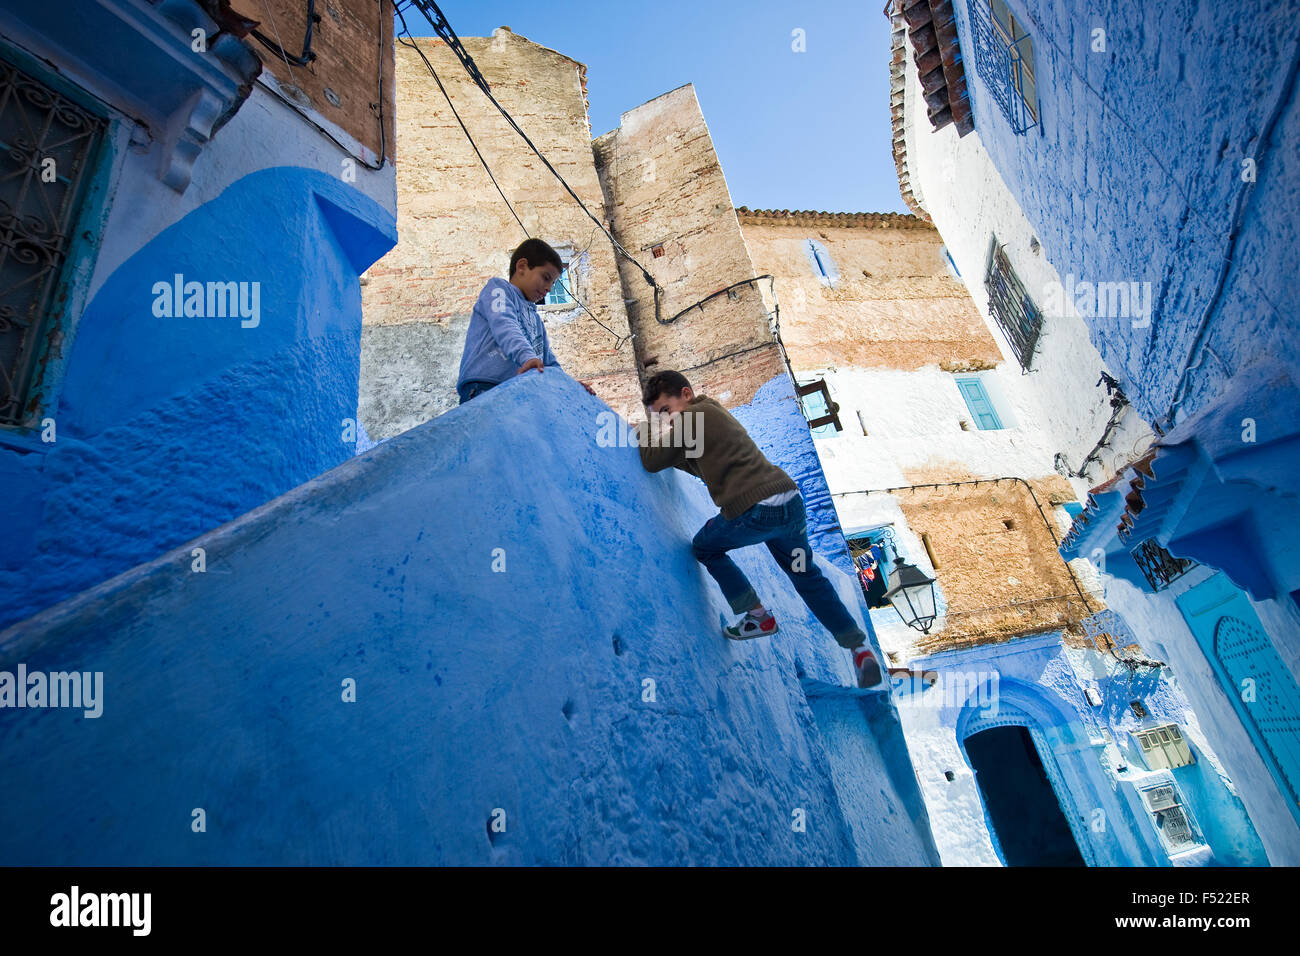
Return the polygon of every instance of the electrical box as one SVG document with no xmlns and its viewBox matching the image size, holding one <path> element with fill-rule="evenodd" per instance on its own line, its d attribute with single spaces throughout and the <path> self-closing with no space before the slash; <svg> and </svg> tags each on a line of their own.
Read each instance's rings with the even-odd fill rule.
<svg viewBox="0 0 1300 956">
<path fill-rule="evenodd" d="M 1133 732 L 1133 735 L 1141 749 L 1144 761 L 1150 770 L 1167 769 L 1193 764 L 1194 759 L 1189 747 L 1177 724 L 1169 724 Z"/>
<path fill-rule="evenodd" d="M 1193 823 L 1187 811 L 1182 804 L 1176 787 L 1171 782 L 1151 787 L 1141 791 L 1144 802 L 1153 819 L 1157 830 L 1168 852 L 1177 853 L 1200 843 Z"/>
</svg>

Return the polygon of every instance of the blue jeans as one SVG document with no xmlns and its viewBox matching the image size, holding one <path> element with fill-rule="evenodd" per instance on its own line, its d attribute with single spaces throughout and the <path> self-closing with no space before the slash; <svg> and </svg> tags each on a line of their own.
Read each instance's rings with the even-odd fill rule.
<svg viewBox="0 0 1300 956">
<path fill-rule="evenodd" d="M 692 544 L 694 554 L 718 583 L 733 612 L 739 614 L 761 603 L 752 586 L 726 552 L 735 548 L 764 543 L 808 607 L 842 647 L 851 648 L 865 643 L 865 636 L 841 601 L 830 581 L 814 563 L 812 549 L 807 536 L 806 513 L 801 494 L 778 506 L 757 504 L 731 521 L 720 514 L 709 520 L 694 537 Z"/>
<path fill-rule="evenodd" d="M 457 390 L 460 401 L 459 404 L 463 404 L 467 402 L 477 395 L 482 393 L 498 384 L 481 380 L 469 380 L 458 385 Z"/>
</svg>

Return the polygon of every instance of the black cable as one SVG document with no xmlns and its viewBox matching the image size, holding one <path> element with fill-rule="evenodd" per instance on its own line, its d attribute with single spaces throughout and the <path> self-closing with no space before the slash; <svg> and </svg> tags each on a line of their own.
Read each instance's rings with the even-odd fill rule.
<svg viewBox="0 0 1300 956">
<path fill-rule="evenodd" d="M 257 83 L 286 105 L 349 156 L 365 168 L 374 171 L 382 170 L 386 164 L 386 133 L 384 123 L 384 90 L 383 79 L 385 58 L 383 48 L 384 5 L 389 0 L 377 0 L 380 14 L 379 37 L 380 41 L 378 59 L 379 65 L 378 88 L 379 97 L 378 110 L 380 133 L 379 164 L 372 163 L 354 153 L 343 143 L 277 90 L 258 78 Z"/>
<path fill-rule="evenodd" d="M 484 169 L 507 207 L 527 237 L 531 238 L 531 234 L 504 192 L 453 103 L 445 87 L 432 64 L 410 34 L 409 28 L 400 9 L 395 9 L 398 17 L 402 24 L 403 33 L 397 37 L 402 44 L 415 50 L 432 76 Z M 570 297 L 603 329 L 616 338 L 615 351 L 632 336 L 623 337 L 607 326 L 566 286 L 561 281 L 561 286 Z M 476 68 L 470 75 L 481 77 Z M 457 37 L 455 48 L 462 48 Z"/>
<path fill-rule="evenodd" d="M 450 98 L 441 80 L 425 54 L 413 40 L 410 34 L 409 28 L 400 9 L 394 8 L 402 25 L 403 33 L 398 36 L 399 42 L 415 50 L 422 60 L 438 86 L 480 162 L 486 171 L 494 186 L 521 228 L 527 236 L 528 231 L 499 184 Z"/>
<path fill-rule="evenodd" d="M 309 64 L 317 58 L 316 54 L 311 50 L 311 42 L 314 24 L 320 22 L 321 18 L 315 11 L 315 0 L 307 0 L 307 22 L 302 54 L 298 56 L 287 53 L 280 43 L 273 41 L 255 29 L 251 30 L 252 35 L 264 45 L 282 58 L 296 65 L 305 66 Z"/>
<path fill-rule="evenodd" d="M 408 5 L 418 8 L 439 37 L 443 39 L 478 87 L 586 214 L 604 233 L 617 251 L 638 268 L 653 291 L 656 320 L 660 313 L 660 288 L 653 277 L 643 265 L 631 255 L 594 214 L 511 116 L 494 97 L 487 82 L 451 27 L 445 16 L 433 0 L 408 0 Z M 404 31 L 409 35 L 409 30 L 400 9 L 396 12 L 402 21 Z"/>
</svg>

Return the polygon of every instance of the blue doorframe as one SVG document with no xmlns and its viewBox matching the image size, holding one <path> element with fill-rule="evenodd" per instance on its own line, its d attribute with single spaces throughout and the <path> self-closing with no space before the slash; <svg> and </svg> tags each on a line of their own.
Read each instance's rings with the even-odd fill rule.
<svg viewBox="0 0 1300 956">
<path fill-rule="evenodd" d="M 1300 688 L 1265 631 L 1245 592 L 1236 587 L 1222 571 L 1176 598 L 1176 604 L 1261 757 L 1282 794 L 1294 819 L 1300 825 Z M 1254 701 L 1243 701 L 1243 680 L 1253 680 Z"/>
</svg>

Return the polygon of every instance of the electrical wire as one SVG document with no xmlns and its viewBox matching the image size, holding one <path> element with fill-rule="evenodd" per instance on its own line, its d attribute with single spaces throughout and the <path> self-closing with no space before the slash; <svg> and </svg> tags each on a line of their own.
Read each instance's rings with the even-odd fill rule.
<svg viewBox="0 0 1300 956">
<path fill-rule="evenodd" d="M 383 79 L 385 59 L 383 45 L 384 5 L 391 0 L 377 0 L 380 13 L 378 59 L 379 66 L 378 85 L 378 112 L 380 137 L 379 163 L 373 163 L 351 151 L 351 149 L 275 88 L 266 83 L 259 77 L 256 82 L 288 107 L 351 158 L 365 168 L 374 171 L 382 170 L 386 164 L 386 132 L 384 122 L 384 88 Z M 289 70 L 290 81 L 294 82 L 291 68 L 286 61 L 286 66 Z"/>
<path fill-rule="evenodd" d="M 430 0 L 406 0 L 406 7 L 415 6 L 457 58 L 476 85 L 585 213 L 607 237 L 616 251 L 637 268 L 653 291 L 656 319 L 660 314 L 660 287 L 647 269 L 631 255 L 577 194 L 514 119 L 496 99 L 485 79 L 436 4 Z M 402 12 L 402 6 L 397 6 L 396 10 L 406 36 L 411 36 Z M 433 70 L 426 57 L 419 51 L 427 66 Z"/>
<path fill-rule="evenodd" d="M 451 99 L 441 79 L 429 59 L 416 43 L 411 35 L 401 9 L 395 8 L 398 17 L 402 24 L 402 33 L 398 37 L 399 42 L 415 51 L 423 62 L 438 87 L 475 153 L 501 198 L 524 233 L 526 237 L 531 238 L 531 234 L 505 193 L 478 147 L 473 137 Z M 603 329 L 615 338 L 615 350 L 621 348 L 622 344 L 634 337 L 633 335 L 621 336 L 608 326 L 604 324 L 572 290 L 562 282 L 559 283 L 569 297 L 574 301 Z M 470 73 L 471 77 L 482 77 L 475 66 Z M 548 162 L 547 165 L 563 183 L 564 181 Z M 457 37 L 455 47 L 463 50 Z M 596 226 L 604 228 L 596 219 Z M 482 80 L 483 84 L 486 85 L 486 80 Z M 537 152 L 535 145 L 533 152 Z M 588 211 L 583 204 L 584 211 Z M 466 52 L 464 57 L 469 58 Z M 498 109 L 502 108 L 497 103 Z M 572 196 L 572 190 L 568 190 Z M 581 200 L 577 200 L 581 206 Z M 563 184 L 567 187 L 567 183 Z"/>
<path fill-rule="evenodd" d="M 308 0 L 307 7 L 307 22 L 302 54 L 296 56 L 288 54 L 280 40 L 273 16 L 272 21 L 273 29 L 276 33 L 276 41 L 272 41 L 256 29 L 251 30 L 251 34 L 260 42 L 274 52 L 278 52 L 287 64 L 291 61 L 300 66 L 306 66 L 316 59 L 316 55 L 311 49 L 311 43 L 314 24 L 320 22 L 320 16 L 315 13 L 315 0 Z M 264 1 L 264 8 L 271 14 Z"/>
</svg>

